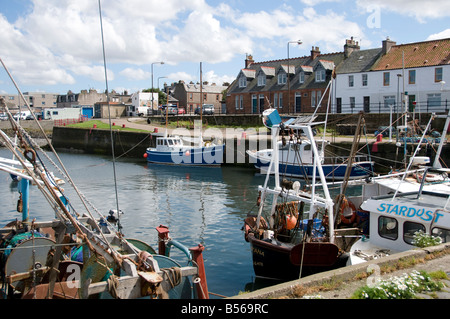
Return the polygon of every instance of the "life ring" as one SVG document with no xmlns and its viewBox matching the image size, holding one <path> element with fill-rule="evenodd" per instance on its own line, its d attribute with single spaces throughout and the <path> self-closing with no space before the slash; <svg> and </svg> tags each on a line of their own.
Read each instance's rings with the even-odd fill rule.
<svg viewBox="0 0 450 319">
<path fill-rule="evenodd" d="M 341 205 L 339 212 L 341 217 L 341 221 L 342 223 L 347 225 L 352 224 L 354 223 L 357 216 L 356 212 L 356 208 L 354 204 L 350 201 L 345 198 L 344 198 Z M 350 217 L 346 217 L 344 214 L 345 211 L 349 209 L 351 209 L 351 215 Z"/>
</svg>

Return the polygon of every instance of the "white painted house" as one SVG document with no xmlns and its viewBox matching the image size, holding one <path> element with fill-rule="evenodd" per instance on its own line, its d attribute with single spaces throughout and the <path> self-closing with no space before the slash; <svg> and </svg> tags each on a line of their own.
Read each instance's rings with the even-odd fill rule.
<svg viewBox="0 0 450 319">
<path fill-rule="evenodd" d="M 382 48 L 366 50 L 355 49 L 349 56 L 338 68 L 336 72 L 336 80 L 334 113 L 357 113 L 361 111 L 368 113 L 389 113 L 392 106 L 392 112 L 403 113 L 405 109 L 416 112 L 447 112 L 450 106 L 450 39 L 436 40 L 398 45 L 394 42 L 388 39 L 383 41 Z"/>
<path fill-rule="evenodd" d="M 144 116 L 150 115 L 152 112 L 152 110 L 157 111 L 158 109 L 158 101 L 159 95 L 158 93 L 142 92 L 136 92 L 131 95 L 132 104 L 134 111 L 133 115 Z M 152 105 L 153 102 L 153 107 Z"/>
</svg>

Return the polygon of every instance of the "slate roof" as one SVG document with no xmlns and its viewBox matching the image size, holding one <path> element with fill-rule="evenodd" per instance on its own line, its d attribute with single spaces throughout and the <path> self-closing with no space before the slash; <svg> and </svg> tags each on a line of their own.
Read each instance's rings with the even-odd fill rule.
<svg viewBox="0 0 450 319">
<path fill-rule="evenodd" d="M 450 64 L 450 38 L 445 39 L 405 44 L 392 46 L 389 52 L 385 55 L 373 66 L 372 70 L 376 71 L 398 69 L 402 69 L 402 56 L 404 52 L 404 68 L 413 68 L 431 66 L 446 65 Z"/>
<path fill-rule="evenodd" d="M 339 74 L 353 73 L 366 72 L 370 71 L 375 62 L 379 59 L 382 53 L 382 48 L 377 48 L 375 49 L 361 50 L 357 50 L 353 51 L 351 55 L 346 59 L 343 62 L 336 70 L 336 73 Z"/>
</svg>

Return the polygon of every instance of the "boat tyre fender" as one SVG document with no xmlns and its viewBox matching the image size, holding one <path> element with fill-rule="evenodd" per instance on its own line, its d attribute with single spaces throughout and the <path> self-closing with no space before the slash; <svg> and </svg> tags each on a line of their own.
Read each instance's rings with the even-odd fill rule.
<svg viewBox="0 0 450 319">
<path fill-rule="evenodd" d="M 344 197 L 343 202 L 339 211 L 341 218 L 341 222 L 344 224 L 349 225 L 354 223 L 356 219 L 357 215 L 356 212 L 356 208 L 354 204 L 350 201 L 345 198 Z M 348 209 L 351 209 L 351 213 L 350 217 L 346 217 L 344 214 L 344 211 Z"/>
</svg>

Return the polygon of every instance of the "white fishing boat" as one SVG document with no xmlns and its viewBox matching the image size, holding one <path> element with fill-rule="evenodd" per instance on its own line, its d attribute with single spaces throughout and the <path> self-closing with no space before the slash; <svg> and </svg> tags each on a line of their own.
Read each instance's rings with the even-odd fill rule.
<svg viewBox="0 0 450 319">
<path fill-rule="evenodd" d="M 295 177 L 305 179 L 310 179 L 314 176 L 318 176 L 318 173 L 314 166 L 315 161 L 314 156 L 318 156 L 320 160 L 323 171 L 327 180 L 338 180 L 364 178 L 373 175 L 373 168 L 374 162 L 369 159 L 367 155 L 353 154 L 347 157 L 337 156 L 333 154 L 326 156 L 326 148 L 329 143 L 324 138 L 316 138 L 314 141 L 317 147 L 317 154 L 313 154 L 312 147 L 312 141 L 302 138 L 302 132 L 296 132 L 295 126 L 314 122 L 316 115 L 306 116 L 300 116 L 283 121 L 278 113 L 277 109 L 269 108 L 263 112 L 263 123 L 268 129 L 272 129 L 273 123 L 279 123 L 292 129 L 281 140 L 277 142 L 278 168 L 279 172 L 285 176 Z M 263 174 L 269 173 L 274 175 L 275 167 L 269 168 L 274 151 L 273 149 L 265 149 L 261 150 L 247 150 L 250 162 Z M 322 100 L 327 90 L 331 90 L 333 81 L 330 81 L 327 88 L 322 96 Z M 324 126 L 324 135 L 326 131 L 326 120 L 322 123 Z M 329 104 L 326 111 L 328 115 Z M 351 169 L 347 170 L 350 164 Z M 315 127 L 311 130 L 315 131 Z M 293 138 L 294 134 L 297 138 Z M 351 156 L 351 164 L 349 161 Z"/>
<path fill-rule="evenodd" d="M 205 142 L 201 141 L 201 145 L 195 146 L 185 145 L 182 139 L 178 136 L 162 136 L 156 138 L 156 147 L 152 148 L 147 148 L 145 155 L 144 155 L 149 163 L 176 165 L 201 166 L 220 166 L 223 162 L 223 158 L 225 145 L 221 144 L 217 145 L 211 142 Z"/>
<path fill-rule="evenodd" d="M 274 146 L 274 155 L 271 159 L 269 168 L 274 167 L 275 177 L 270 179 L 271 174 L 267 173 L 264 185 L 259 186 L 260 195 L 257 201 L 258 210 L 257 215 L 248 215 L 244 223 L 245 239 L 250 243 L 255 276 L 281 280 L 291 280 L 315 273 L 345 266 L 348 256 L 344 250 L 350 248 L 351 241 L 341 239 L 349 234 L 352 239 L 354 229 L 334 229 L 333 212 L 334 203 L 330 196 L 318 151 L 311 128 L 316 123 L 310 123 L 285 126 L 274 120 L 272 128 L 272 142 Z M 313 154 L 315 171 L 323 184 L 323 189 L 319 189 L 314 177 L 309 189 L 300 189 L 300 182 L 284 180 L 282 174 L 278 168 L 277 143 L 280 131 L 291 128 L 301 131 L 310 142 Z M 274 180 L 273 188 L 269 184 L 269 180 Z"/>
<path fill-rule="evenodd" d="M 160 136 L 156 138 L 156 147 L 148 147 L 144 156 L 147 160 L 150 163 L 187 166 L 220 166 L 223 162 L 223 158 L 225 146 L 220 140 L 217 144 L 214 140 L 210 141 L 204 141 L 202 129 L 202 116 L 203 112 L 200 112 L 199 131 L 201 135 L 190 140 L 195 142 L 194 143 L 190 142 L 188 146 L 183 140 L 187 140 L 187 137 L 174 136 L 170 136 L 168 132 L 168 112 L 166 112 L 166 130 L 164 136 Z M 203 106 L 202 84 L 200 86 L 201 105 Z M 200 62 L 200 83 L 202 83 L 202 64 Z"/>
<path fill-rule="evenodd" d="M 314 162 L 312 150 L 310 141 L 304 140 L 296 141 L 290 140 L 283 142 L 278 140 L 278 146 L 279 170 L 283 175 L 307 179 L 311 179 L 314 173 Z M 318 153 L 320 157 L 322 166 L 326 179 L 340 180 L 344 179 L 347 168 L 348 161 L 348 157 L 325 157 L 322 146 L 326 147 L 327 141 L 317 140 Z M 268 172 L 270 161 L 273 155 L 273 149 L 266 149 L 262 150 L 247 150 L 250 161 L 263 174 Z M 373 174 L 373 168 L 374 162 L 366 160 L 367 156 L 359 156 L 352 164 L 352 168 L 350 174 L 350 178 L 364 178 Z M 274 174 L 273 166 L 270 173 Z M 316 170 L 315 175 L 319 176 Z"/>
<path fill-rule="evenodd" d="M 448 113 L 441 141 L 432 167 L 427 165 L 431 164 L 429 158 L 421 156 L 416 156 L 421 144 L 419 144 L 406 169 L 400 172 L 376 177 L 363 181 L 350 181 L 349 185 L 362 185 L 361 195 L 348 197 L 348 201 L 351 205 L 352 214 L 357 214 L 357 211 L 364 213 L 367 218 L 368 226 L 363 237 L 354 244 L 351 249 L 348 264 L 357 264 L 388 255 L 416 248 L 413 238 L 416 232 L 422 232 L 426 235 L 440 237 L 443 242 L 450 242 L 450 169 L 443 168 L 439 161 L 440 155 L 450 119 L 450 113 Z M 432 124 L 430 119 L 427 128 Z"/>
<path fill-rule="evenodd" d="M 364 262 L 400 252 L 417 248 L 417 246 L 414 241 L 414 237 L 417 232 L 421 232 L 430 236 L 440 237 L 442 242 L 450 242 L 450 194 L 446 194 L 433 192 L 421 191 L 419 192 L 403 193 L 395 195 L 388 195 L 372 197 L 361 204 L 361 209 L 369 213 L 369 236 L 359 240 L 351 247 L 348 264 L 352 265 Z"/>
</svg>

